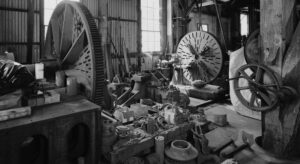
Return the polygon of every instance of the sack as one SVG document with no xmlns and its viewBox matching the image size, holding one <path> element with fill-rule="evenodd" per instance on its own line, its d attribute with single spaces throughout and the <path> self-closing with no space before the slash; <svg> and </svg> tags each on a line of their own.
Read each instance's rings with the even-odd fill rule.
<svg viewBox="0 0 300 164">
<path fill-rule="evenodd" d="M 16 62 L 9 60 L 0 60 L 0 95 L 3 95 L 14 91 L 18 89 L 26 87 L 35 80 L 33 76 L 26 67 Z"/>
<path fill-rule="evenodd" d="M 233 84 L 233 80 L 232 80 L 229 82 L 230 86 L 230 99 L 235 110 L 237 112 L 242 115 L 256 119 L 261 120 L 261 112 L 254 111 L 249 109 L 242 104 L 237 97 L 234 91 Z M 241 66 L 246 64 L 245 58 L 244 55 L 244 48 L 241 48 L 231 53 L 230 54 L 229 74 L 229 78 L 233 78 L 235 73 Z M 246 90 L 243 92 L 243 96 L 244 96 L 250 100 L 251 94 L 251 92 Z M 248 81 L 244 80 L 240 80 L 241 83 L 239 84 L 242 86 Z"/>
</svg>

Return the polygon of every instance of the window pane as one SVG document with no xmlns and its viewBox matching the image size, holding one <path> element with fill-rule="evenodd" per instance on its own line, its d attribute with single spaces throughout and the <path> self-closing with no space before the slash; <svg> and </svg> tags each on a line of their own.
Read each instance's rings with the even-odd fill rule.
<svg viewBox="0 0 300 164">
<path fill-rule="evenodd" d="M 160 32 L 156 32 L 154 35 L 154 39 L 155 37 L 154 41 L 156 42 L 160 42 Z"/>
<path fill-rule="evenodd" d="M 142 8 L 141 11 L 142 15 L 142 19 L 147 18 L 147 8 Z"/>
<path fill-rule="evenodd" d="M 153 8 L 154 6 L 154 1 L 156 0 L 148 0 L 148 7 L 149 7 Z"/>
<path fill-rule="evenodd" d="M 148 26 L 147 30 L 152 31 L 154 31 L 154 21 L 150 19 L 148 19 Z"/>
<path fill-rule="evenodd" d="M 241 30 L 241 35 L 243 36 L 244 35 L 248 35 L 249 31 L 248 26 L 248 15 L 246 14 L 241 14 L 240 16 Z"/>
<path fill-rule="evenodd" d="M 202 30 L 208 32 L 208 25 L 202 25 Z"/>
<path fill-rule="evenodd" d="M 52 14 L 53 10 L 45 9 L 44 12 L 44 25 L 48 25 Z"/>
<path fill-rule="evenodd" d="M 154 12 L 153 14 L 154 10 L 153 8 L 148 8 L 148 19 L 152 18 L 153 20 L 153 18 Z"/>
<path fill-rule="evenodd" d="M 153 8 L 159 9 L 159 0 L 152 0 L 154 1 L 153 6 Z"/>
<path fill-rule="evenodd" d="M 141 0 L 141 5 L 142 7 L 147 6 L 147 2 L 148 4 L 147 0 Z"/>
<path fill-rule="evenodd" d="M 56 0 L 46 0 L 44 1 L 45 5 L 44 3 L 45 9 L 54 9 L 57 3 L 56 4 Z"/>
<path fill-rule="evenodd" d="M 154 19 L 159 19 L 159 10 L 157 9 L 155 9 L 153 14 L 155 15 L 153 15 Z"/>
<path fill-rule="evenodd" d="M 159 31 L 159 25 L 160 25 L 158 20 L 154 20 L 153 23 L 153 27 L 154 25 L 153 30 L 155 31 Z"/>
</svg>

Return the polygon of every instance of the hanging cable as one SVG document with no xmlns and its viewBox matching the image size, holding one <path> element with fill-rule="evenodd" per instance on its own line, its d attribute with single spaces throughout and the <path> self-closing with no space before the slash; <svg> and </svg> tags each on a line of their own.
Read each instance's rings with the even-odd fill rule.
<svg viewBox="0 0 300 164">
<path fill-rule="evenodd" d="M 216 11 L 217 16 L 220 27 L 220 29 L 223 41 L 224 41 L 224 47 L 227 53 L 228 51 L 227 47 L 224 33 L 222 24 L 218 9 L 216 0 L 212 0 L 214 4 Z"/>
</svg>

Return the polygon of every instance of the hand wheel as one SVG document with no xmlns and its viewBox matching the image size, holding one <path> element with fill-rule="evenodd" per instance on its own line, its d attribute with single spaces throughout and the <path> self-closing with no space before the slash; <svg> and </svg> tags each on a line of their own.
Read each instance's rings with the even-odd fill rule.
<svg viewBox="0 0 300 164">
<path fill-rule="evenodd" d="M 239 68 L 235 74 L 233 81 L 233 85 L 236 95 L 242 104 L 248 108 L 255 111 L 265 111 L 274 108 L 278 104 L 279 100 L 277 93 L 281 87 L 279 81 L 270 69 L 264 66 L 256 64 L 248 64 Z"/>
</svg>

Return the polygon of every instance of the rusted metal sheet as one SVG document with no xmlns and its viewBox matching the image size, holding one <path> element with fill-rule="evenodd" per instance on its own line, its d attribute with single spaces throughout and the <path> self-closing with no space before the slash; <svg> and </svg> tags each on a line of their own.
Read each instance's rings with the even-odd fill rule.
<svg viewBox="0 0 300 164">
<path fill-rule="evenodd" d="M 25 45 L 11 45 L 7 44 L 9 45 L 0 45 L 0 52 L 4 52 L 6 50 L 12 50 L 10 51 L 14 52 L 15 57 L 16 61 L 23 63 L 27 62 L 26 61 L 26 55 L 24 55 L 27 51 L 27 46 Z"/>
<path fill-rule="evenodd" d="M 138 37 L 137 32 L 138 32 L 137 7 L 137 0 L 111 0 L 107 1 L 107 13 L 103 13 L 103 14 L 107 14 L 108 20 L 108 32 L 111 37 L 113 42 L 118 50 L 119 52 L 122 48 L 122 39 L 124 40 L 126 44 L 126 48 L 128 49 L 129 53 L 137 52 L 137 41 Z M 113 50 L 110 51 L 113 52 Z"/>
<path fill-rule="evenodd" d="M 109 23 L 108 21 L 108 31 L 110 34 L 112 38 L 112 40 L 116 47 L 119 52 L 122 48 L 122 46 L 121 42 L 123 38 L 126 44 L 127 45 L 125 45 L 129 52 L 129 53 L 133 52 L 137 52 L 137 46 L 136 42 L 137 34 L 137 24 L 133 22 L 114 21 L 110 21 Z M 113 52 L 114 50 L 112 49 L 111 51 Z"/>
<path fill-rule="evenodd" d="M 27 9 L 27 0 L 1 0 L 0 2 L 0 6 L 2 7 L 9 8 L 24 9 Z"/>
<path fill-rule="evenodd" d="M 26 42 L 27 38 L 27 32 L 26 34 L 27 28 L 27 15 L 26 13 L 10 11 L 0 11 L 1 18 L 1 22 L 0 34 L 1 32 L 0 42 Z"/>
<path fill-rule="evenodd" d="M 0 25 L 1 23 L 0 32 L 0 52 L 7 50 L 12 51 L 15 55 L 17 61 L 22 63 L 26 62 L 28 39 L 28 0 L 0 0 Z M 33 27 L 33 39 L 32 41 L 33 43 L 32 56 L 33 54 L 35 59 L 38 54 L 36 54 L 40 52 L 40 48 L 38 44 L 40 41 L 40 0 L 32 0 L 33 4 L 32 8 L 34 13 L 33 20 L 34 20 Z"/>
<path fill-rule="evenodd" d="M 94 17 L 97 17 L 99 14 L 99 1 L 97 0 L 81 0 L 81 1 L 89 10 Z"/>
<path fill-rule="evenodd" d="M 137 0 L 108 0 L 108 16 L 115 17 L 120 17 L 126 19 L 132 19 L 137 20 Z"/>
<path fill-rule="evenodd" d="M 39 14 L 34 14 L 34 29 L 33 36 L 34 34 L 33 41 L 36 42 L 40 42 L 40 18 Z"/>
</svg>

